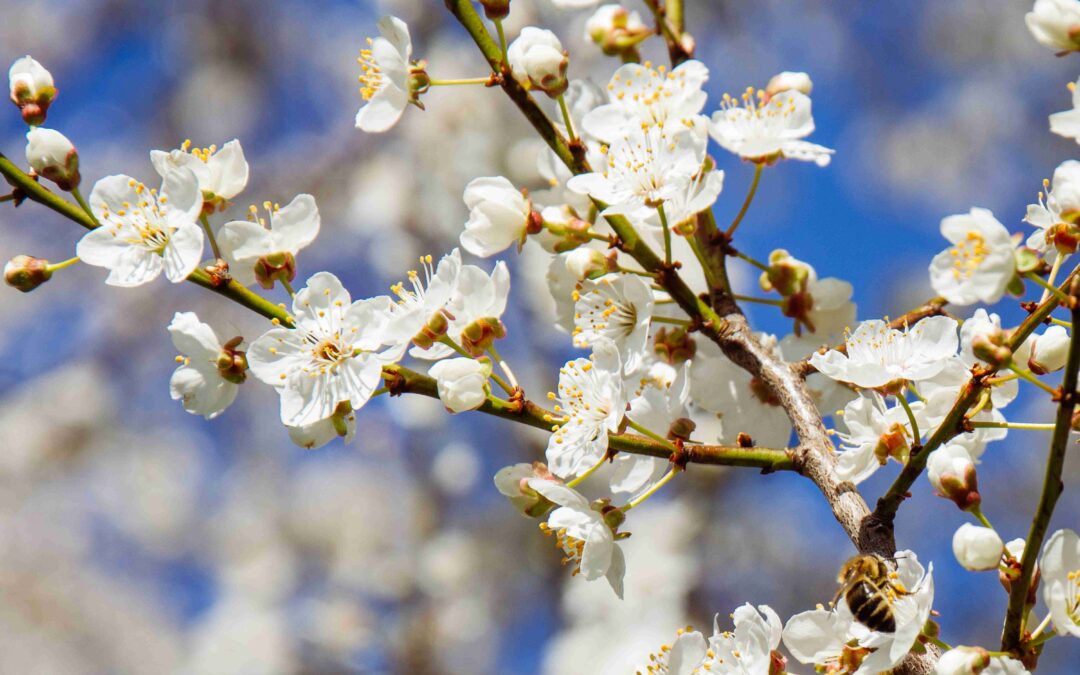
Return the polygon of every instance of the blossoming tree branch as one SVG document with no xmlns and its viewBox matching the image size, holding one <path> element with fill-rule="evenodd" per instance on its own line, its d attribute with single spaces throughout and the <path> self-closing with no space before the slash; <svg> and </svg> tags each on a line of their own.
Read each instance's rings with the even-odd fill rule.
<svg viewBox="0 0 1080 675">
<path fill-rule="evenodd" d="M 619 544 L 633 531 L 633 512 L 698 464 L 797 472 L 815 484 L 854 546 L 834 598 L 784 621 L 767 605 L 746 604 L 716 623 L 712 636 L 685 629 L 641 667 L 649 672 L 782 673 L 791 659 L 820 672 L 1022 673 L 1034 670 L 1053 637 L 1080 637 L 1080 537 L 1070 528 L 1048 532 L 1076 429 L 1080 273 L 1069 259 L 1080 245 L 1080 161 L 1061 163 L 1025 213 L 1026 237 L 982 207 L 941 219 L 941 232 L 949 246 L 929 262 L 929 281 L 939 296 L 897 319 L 857 321 L 850 283 L 818 273 L 786 250 L 747 251 L 739 246 L 740 228 L 754 227 L 753 202 L 759 182 L 794 160 L 829 166 L 834 151 L 807 140 L 814 130 L 809 75 L 788 71 L 710 103 L 704 90 L 709 64 L 694 59 L 695 38 L 686 30 L 682 0 L 646 0 L 649 17 L 612 3 L 595 9 L 586 23 L 586 39 L 615 61 L 606 87 L 570 78 L 573 62 L 558 35 L 537 26 L 506 35 L 511 0 L 446 0 L 447 9 L 478 48 L 474 77 L 449 79 L 415 55 L 407 24 L 387 16 L 359 57 L 362 103 L 355 124 L 364 133 L 389 133 L 403 114 L 421 114 L 424 94 L 436 86 L 486 86 L 493 105 L 515 106 L 549 147 L 538 168 L 550 185 L 530 192 L 500 176 L 477 177 L 462 189 L 469 216 L 459 236 L 462 249 L 479 259 L 540 246 L 549 256 L 547 279 L 559 325 L 582 355 L 559 368 L 556 392 L 525 391 L 498 346 L 515 332 L 501 320 L 511 296 L 509 266 L 467 264 L 460 250 L 424 259 L 385 295 L 356 300 L 330 270 L 301 275 L 301 253 L 319 237 L 321 215 L 312 194 L 238 211 L 233 204 L 247 186 L 250 169 L 239 141 L 149 153 L 160 187 L 121 174 L 102 178 L 84 198 L 77 149 L 61 132 L 45 125 L 59 91 L 48 69 L 27 55 L 9 71 L 10 96 L 28 127 L 25 165 L 0 154 L 0 170 L 11 189 L 0 201 L 49 208 L 87 230 L 69 259 L 59 263 L 21 254 L 4 267 L 7 284 L 28 293 L 74 263 L 102 267 L 110 287 L 191 281 L 269 319 L 261 336 L 225 336 L 192 312 L 178 311 L 167 328 L 179 356 L 169 385 L 172 396 L 190 413 L 214 419 L 256 381 L 280 394 L 280 420 L 292 442 L 309 449 L 358 435 L 358 412 L 377 395 L 438 397 L 451 415 L 477 411 L 549 431 L 544 461 L 505 467 L 494 476 L 495 488 L 554 542 L 574 574 L 609 585 L 621 597 L 624 575 L 634 573 Z M 956 559 L 972 573 L 997 571 L 1004 591 L 1001 635 L 985 635 L 982 645 L 951 645 L 933 619 L 934 567 L 895 541 L 894 528 L 911 488 L 925 474 L 939 496 L 971 516 L 951 539 Z M 1003 533 L 993 527 L 995 486 L 978 486 L 977 467 L 992 442 L 1034 430 L 1051 431 L 1043 489 L 1028 532 Z M 1034 39 L 1061 55 L 1080 50 L 1080 0 L 1038 0 L 1025 19 Z M 753 173 L 748 194 L 732 197 L 737 216 L 719 223 L 712 212 L 725 187 L 722 167 Z M 1053 419 L 1010 420 L 1004 412 L 1023 386 L 1053 403 Z M 755 332 L 742 311 L 747 302 L 764 305 L 790 320 L 791 333 L 781 337 Z M 1080 98 L 1072 84 L 1074 109 L 1050 116 L 1050 132 L 1080 140 Z M 760 294 L 745 297 L 731 289 L 729 265 L 760 275 Z M 892 486 L 868 505 L 857 486 L 878 470 L 894 474 Z M 984 307 L 1016 301 L 1028 317 L 1012 327 Z M 662 41 L 671 63 L 641 62 L 640 49 L 648 40 Z M 591 8 L 596 0 L 551 0 L 563 9 Z M 279 286 L 291 297 L 291 307 L 277 304 L 266 294 Z M 948 307 L 982 305 L 961 322 Z"/>
</svg>

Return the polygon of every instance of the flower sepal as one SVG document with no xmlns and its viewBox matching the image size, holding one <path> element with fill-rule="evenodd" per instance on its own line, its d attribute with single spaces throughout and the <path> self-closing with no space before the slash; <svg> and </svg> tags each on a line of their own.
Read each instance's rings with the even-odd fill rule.
<svg viewBox="0 0 1080 675">
<path fill-rule="evenodd" d="M 247 378 L 246 372 L 248 368 L 245 351 L 238 349 L 243 340 L 242 336 L 237 336 L 222 345 L 222 350 L 216 362 L 216 366 L 222 378 L 234 384 L 242 384 Z"/>
<path fill-rule="evenodd" d="M 296 263 L 294 255 L 289 252 L 276 252 L 259 258 L 254 267 L 255 276 L 260 286 L 268 290 L 273 288 L 277 280 L 286 283 L 290 283 L 296 278 Z"/>
<path fill-rule="evenodd" d="M 461 347 L 473 357 L 478 357 L 482 355 L 493 345 L 494 341 L 506 337 L 505 326 L 498 317 L 484 317 L 476 320 L 466 326 L 461 333 Z"/>
</svg>

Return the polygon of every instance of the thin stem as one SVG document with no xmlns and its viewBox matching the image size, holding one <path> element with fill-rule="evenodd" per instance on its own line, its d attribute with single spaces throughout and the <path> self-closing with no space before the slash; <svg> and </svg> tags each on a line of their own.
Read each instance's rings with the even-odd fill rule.
<svg viewBox="0 0 1080 675">
<path fill-rule="evenodd" d="M 976 505 L 968 509 L 977 520 L 985 527 L 992 530 L 995 529 L 991 523 L 982 511 L 980 506 Z"/>
<path fill-rule="evenodd" d="M 79 205 L 88 216 L 97 224 L 97 219 L 78 187 L 77 186 L 72 188 L 71 193 Z"/>
<path fill-rule="evenodd" d="M 763 271 L 769 271 L 769 266 L 763 263 L 740 251 L 735 251 L 734 256 L 754 266 Z"/>
<path fill-rule="evenodd" d="M 290 282 L 284 278 L 279 278 L 279 280 L 290 296 L 290 297 L 294 297 L 296 293 L 292 286 Z"/>
<path fill-rule="evenodd" d="M 574 488 L 582 483 L 608 461 L 607 456 L 603 457 L 595 464 L 578 477 L 571 480 L 566 483 L 566 487 Z"/>
<path fill-rule="evenodd" d="M 438 338 L 438 342 L 448 346 L 461 356 L 472 359 L 474 357 L 466 351 L 454 340 L 447 335 L 443 335 Z"/>
<path fill-rule="evenodd" d="M 717 285 L 714 272 L 699 244 L 696 237 L 689 236 L 685 238 L 701 267 L 709 288 L 713 288 Z"/>
<path fill-rule="evenodd" d="M 200 215 L 200 221 L 206 234 L 213 254 L 216 259 L 221 259 L 222 257 L 216 238 L 209 223 L 207 215 L 204 213 Z M 290 289 L 290 295 L 294 295 L 293 294 Z"/>
<path fill-rule="evenodd" d="M 1080 366 L 1080 334 L 1073 332 L 1071 339 L 1054 429 L 1049 451 L 1041 496 L 1026 539 L 1019 577 L 1012 582 L 1001 645 L 1003 650 L 1012 651 L 1018 647 L 1022 638 L 1026 602 L 1036 561 L 1058 499 L 1063 490 L 1062 475 L 1065 457 L 1068 449 L 1072 418 L 1077 400 L 1077 383 Z M 1070 302 L 1072 323 L 1080 322 L 1080 303 Z M 1080 282 L 1071 278 L 1067 284 L 1070 289 L 1070 298 L 1075 299 L 1080 289 Z"/>
<path fill-rule="evenodd" d="M 456 79 L 432 79 L 427 83 L 431 86 L 445 86 L 468 85 L 487 85 L 491 80 L 491 76 L 486 76 L 485 77 Z"/>
<path fill-rule="evenodd" d="M 680 471 L 674 464 L 665 475 L 650 488 L 639 496 L 622 507 L 623 512 L 629 511 L 644 502 L 656 493 L 674 477 Z"/>
<path fill-rule="evenodd" d="M 1047 278 L 1047 283 L 1051 285 L 1055 284 L 1056 277 L 1059 272 L 1063 258 L 1060 254 L 1055 257 L 1055 260 L 1051 267 L 1050 273 Z M 1044 289 L 1040 302 L 1046 300 L 1050 292 Z"/>
<path fill-rule="evenodd" d="M 518 382 L 508 363 L 501 355 L 492 342 L 492 344 L 487 348 L 489 353 L 506 375 L 511 386 L 515 389 L 519 388 Z"/>
<path fill-rule="evenodd" d="M 1033 281 L 1044 288 L 1044 296 L 1048 293 L 1053 295 L 1063 302 L 1068 302 L 1068 295 L 1060 289 L 1049 283 L 1040 276 L 1033 272 L 1024 273 L 1025 278 Z"/>
<path fill-rule="evenodd" d="M 755 196 L 764 166 L 762 163 L 755 163 L 755 172 L 748 193 L 740 210 L 726 231 L 729 240 L 745 216 Z"/>
<path fill-rule="evenodd" d="M 626 417 L 627 426 L 650 438 L 668 446 L 672 451 L 676 451 L 677 449 L 671 441 L 651 430 Z"/>
<path fill-rule="evenodd" d="M 1062 326 L 1066 328 L 1071 330 L 1073 328 L 1073 324 L 1069 321 L 1065 321 L 1052 317 L 1051 316 L 1050 320 L 1052 324 Z"/>
<path fill-rule="evenodd" d="M 563 94 L 560 94 L 557 98 L 559 104 L 570 143 L 574 143 L 577 139 L 572 119 Z"/>
<path fill-rule="evenodd" d="M 77 256 L 58 263 L 48 264 L 46 267 L 47 272 L 52 273 L 80 262 L 80 258 Z"/>
<path fill-rule="evenodd" d="M 926 403 L 927 399 L 922 395 L 920 393 L 913 385 L 909 383 L 906 388 L 909 391 L 917 397 L 921 402 Z"/>
<path fill-rule="evenodd" d="M 371 398 L 374 398 L 389 392 L 389 387 L 384 386 L 377 389 L 371 394 Z"/>
<path fill-rule="evenodd" d="M 1030 639 L 1036 639 L 1049 625 L 1052 619 L 1052 615 L 1049 611 L 1046 616 L 1040 623 L 1031 633 Z"/>
<path fill-rule="evenodd" d="M 1003 375 L 994 377 L 987 380 L 987 384 L 993 385 L 997 385 L 1005 383 L 1014 380 L 1019 379 L 1020 376 L 1014 373 Z"/>
<path fill-rule="evenodd" d="M 509 65 L 507 50 L 507 42 L 504 29 L 503 24 L 501 19 L 494 19 L 493 22 L 494 22 L 499 40 L 499 47 L 501 54 L 502 62 L 508 69 Z"/>
<path fill-rule="evenodd" d="M 490 376 L 498 385 L 502 389 L 509 395 L 513 395 L 514 389 L 509 383 L 495 372 L 491 372 Z"/>
<path fill-rule="evenodd" d="M 688 320 L 661 316 L 653 316 L 652 319 L 653 322 L 684 326 L 689 326 L 692 322 Z"/>
<path fill-rule="evenodd" d="M 622 266 L 617 266 L 615 270 L 621 273 L 635 275 L 653 279 L 657 276 L 653 273 L 641 270 L 636 270 L 631 268 L 627 268 Z"/>
<path fill-rule="evenodd" d="M 975 428 L 1000 428 L 1024 430 L 1038 430 L 1043 431 L 1055 429 L 1055 424 L 1051 423 L 1030 423 L 1008 422 L 980 421 L 971 421 L 971 426 Z"/>
<path fill-rule="evenodd" d="M 1040 388 L 1046 392 L 1052 395 L 1056 393 L 1055 389 L 1040 380 L 1029 371 L 1015 365 L 1015 363 L 1010 362 L 1007 367 L 1020 378 Z"/>
<path fill-rule="evenodd" d="M 663 202 L 661 202 L 655 207 L 660 220 L 663 231 L 665 263 L 670 266 L 672 262 L 672 246 L 671 233 Z"/>
<path fill-rule="evenodd" d="M 0 204 L 8 201 L 13 201 L 15 198 L 15 194 L 13 193 L 6 194 L 0 195 Z"/>
<path fill-rule="evenodd" d="M 778 306 L 782 307 L 784 301 L 765 298 L 761 298 L 736 294 L 731 295 L 735 300 L 760 304 Z"/>
<path fill-rule="evenodd" d="M 907 415 L 911 427 L 913 438 L 916 443 L 919 443 L 922 437 L 919 428 L 916 418 L 910 406 L 902 392 L 896 398 L 901 406 L 903 407 Z"/>
</svg>

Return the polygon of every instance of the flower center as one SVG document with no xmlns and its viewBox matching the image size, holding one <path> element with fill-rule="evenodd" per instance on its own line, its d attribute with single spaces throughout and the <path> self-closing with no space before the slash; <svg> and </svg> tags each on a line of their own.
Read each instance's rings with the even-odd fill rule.
<svg viewBox="0 0 1080 675">
<path fill-rule="evenodd" d="M 990 250 L 981 233 L 972 230 L 967 232 L 965 239 L 952 247 L 949 251 L 953 261 L 952 275 L 954 279 L 969 279 L 985 259 Z"/>
<path fill-rule="evenodd" d="M 386 79 L 374 57 L 373 50 L 369 48 L 373 42 L 371 38 L 367 38 L 368 49 L 361 50 L 358 60 L 362 73 L 357 79 L 362 86 L 360 92 L 365 101 L 369 100 L 385 86 Z"/>
<path fill-rule="evenodd" d="M 1067 579 L 1072 582 L 1072 596 L 1066 599 L 1066 613 L 1073 622 L 1080 626 L 1080 569 L 1069 572 L 1067 575 Z"/>
<path fill-rule="evenodd" d="M 606 284 L 604 289 L 589 293 L 582 297 L 575 290 L 573 298 L 578 301 L 582 300 L 580 310 L 575 313 L 576 322 L 581 322 L 573 331 L 574 336 L 586 331 L 616 338 L 629 337 L 635 330 L 638 318 L 638 310 L 633 303 L 620 301 L 605 294 Z"/>
<path fill-rule="evenodd" d="M 562 550 L 566 555 L 562 560 L 563 565 L 573 565 L 571 576 L 577 576 L 581 571 L 581 562 L 586 542 L 568 534 L 565 528 L 554 530 L 546 523 L 542 523 L 538 526 L 545 535 L 555 537 L 556 546 Z"/>
<path fill-rule="evenodd" d="M 217 152 L 218 148 L 217 146 L 212 144 L 207 148 L 192 148 L 192 141 L 188 139 L 183 142 L 180 149 L 184 152 L 188 153 L 206 163 Z"/>
<path fill-rule="evenodd" d="M 169 241 L 171 229 L 163 226 L 164 216 L 163 207 L 167 201 L 167 196 L 158 196 L 156 190 L 148 188 L 143 184 L 132 179 L 129 183 L 139 197 L 139 201 L 135 204 L 125 201 L 115 213 L 109 212 L 106 207 L 101 216 L 102 222 L 112 224 L 113 216 L 124 219 L 124 224 L 130 225 L 134 230 L 134 235 L 126 238 L 126 242 L 158 255 L 163 255 Z"/>
</svg>

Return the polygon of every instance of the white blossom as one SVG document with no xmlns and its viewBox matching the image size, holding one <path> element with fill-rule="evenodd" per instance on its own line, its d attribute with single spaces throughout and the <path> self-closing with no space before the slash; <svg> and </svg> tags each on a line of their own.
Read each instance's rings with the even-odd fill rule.
<svg viewBox="0 0 1080 675">
<path fill-rule="evenodd" d="M 992 528 L 977 526 L 970 523 L 964 523 L 956 531 L 953 536 L 952 545 L 954 555 L 959 563 L 966 569 L 973 571 L 979 571 L 996 569 L 1004 552 L 1004 544 L 999 535 Z"/>
<path fill-rule="evenodd" d="M 661 381 L 651 378 L 642 378 L 644 382 L 638 391 L 630 398 L 626 417 L 645 428 L 666 437 L 676 420 L 689 417 L 689 387 L 688 368 L 686 364 L 677 370 L 674 381 Z M 613 461 L 613 471 L 608 483 L 613 493 L 636 493 L 653 484 L 669 466 L 669 461 L 665 458 L 625 453 L 620 453 Z"/>
<path fill-rule="evenodd" d="M 491 373 L 492 367 L 490 362 L 467 358 L 454 358 L 436 362 L 429 368 L 429 374 L 436 379 L 439 397 L 448 410 L 454 414 L 478 408 L 488 399 L 487 383 Z"/>
<path fill-rule="evenodd" d="M 427 329 L 427 325 L 441 315 L 457 291 L 462 268 L 460 251 L 456 248 L 441 259 L 436 267 L 432 266 L 432 256 L 421 257 L 423 276 L 417 271 L 408 271 L 408 280 L 411 288 L 406 288 L 404 283 L 395 284 L 391 289 L 398 299 L 391 307 L 391 318 L 387 326 L 387 340 L 397 345 L 397 349 L 402 352 Z M 452 351 L 444 345 L 437 344 L 429 348 L 437 353 L 431 358 L 448 356 Z"/>
<path fill-rule="evenodd" d="M 306 449 L 317 449 L 337 438 L 341 437 L 345 443 L 351 442 L 355 436 L 356 430 L 356 413 L 351 409 L 346 412 L 338 411 L 334 417 L 319 420 L 313 423 L 301 426 L 286 426 L 291 441 L 299 447 Z"/>
<path fill-rule="evenodd" d="M 252 373 L 260 380 L 276 388 L 281 398 L 281 420 L 287 426 L 305 426 L 341 414 L 340 405 L 356 411 L 368 401 L 381 379 L 382 367 L 393 358 L 376 350 L 383 346 L 390 301 L 386 296 L 353 302 L 337 277 L 327 272 L 320 272 L 310 278 L 306 286 L 293 297 L 294 328 L 273 328 L 254 341 L 247 355 Z"/>
<path fill-rule="evenodd" d="M 625 560 L 623 552 L 615 538 L 615 533 L 605 520 L 601 511 L 593 507 L 582 495 L 571 488 L 541 479 L 535 478 L 528 481 L 529 486 L 552 502 L 560 506 L 549 515 L 545 530 L 558 538 L 557 542 L 574 566 L 573 574 L 580 574 L 590 582 L 604 576 L 620 599 L 623 593 L 623 577 L 625 573 Z"/>
<path fill-rule="evenodd" d="M 295 272 L 295 256 L 314 241 L 320 231 L 321 219 L 318 208 L 313 197 L 307 194 L 300 194 L 284 207 L 267 202 L 263 205 L 269 213 L 269 229 L 265 218 L 261 218 L 253 207 L 250 211 L 250 219 L 231 221 L 223 226 L 218 236 L 218 242 L 223 255 L 229 263 L 230 274 L 240 283 L 246 286 L 257 282 L 268 288 L 273 286 L 273 273 L 276 268 L 283 267 L 291 270 L 290 279 Z"/>
<path fill-rule="evenodd" d="M 1040 375 L 1059 370 L 1066 366 L 1071 339 L 1067 330 L 1062 326 L 1054 325 L 1047 328 L 1043 333 L 1031 336 L 1028 341 L 1031 345 L 1028 361 L 1029 368 L 1035 373 Z"/>
<path fill-rule="evenodd" d="M 941 221 L 941 234 L 954 245 L 935 256 L 929 267 L 931 286 L 952 304 L 967 305 L 977 302 L 992 304 L 1000 300 L 1015 274 L 1015 243 L 1008 231 L 987 209 L 972 208 L 968 214 L 948 216 Z"/>
<path fill-rule="evenodd" d="M 848 431 L 836 433 L 841 441 L 841 452 L 835 468 L 835 474 L 839 480 L 857 484 L 868 478 L 891 458 L 905 463 L 910 452 L 911 445 L 914 441 L 909 419 L 903 407 L 898 404 L 890 408 L 886 407 L 884 398 L 875 392 L 857 397 L 847 405 L 841 418 Z M 910 404 L 917 419 L 923 407 L 921 401 Z"/>
<path fill-rule="evenodd" d="M 554 409 L 557 416 L 554 421 L 558 428 L 549 438 L 546 454 L 549 466 L 554 474 L 564 478 L 581 475 L 604 457 L 608 447 L 608 433 L 616 432 L 625 412 L 626 400 L 619 367 L 604 367 L 612 364 L 597 363 L 590 359 L 580 358 L 566 363 L 560 370 L 557 394 L 549 394 L 549 398 L 555 402 Z"/>
<path fill-rule="evenodd" d="M 642 125 L 658 128 L 703 125 L 708 121 L 700 115 L 708 96 L 702 89 L 709 76 L 708 68 L 701 61 L 689 60 L 669 71 L 662 67 L 655 68 L 648 64 L 624 64 L 613 75 L 607 86 L 611 102 L 597 107 L 584 117 L 582 124 L 586 131 L 604 142 L 613 143 Z"/>
<path fill-rule="evenodd" d="M 1044 546 L 1039 565 L 1044 601 L 1049 609 L 1052 625 L 1059 634 L 1080 637 L 1080 538 L 1074 530 L 1062 529 L 1053 533 Z"/>
<path fill-rule="evenodd" d="M 789 89 L 766 99 L 766 91 L 749 88 L 738 98 L 725 94 L 720 108 L 711 118 L 710 133 L 720 146 L 744 159 L 758 163 L 770 163 L 781 158 L 787 158 L 814 162 L 819 166 L 828 166 L 833 150 L 801 140 L 814 131 L 810 97 L 797 90 Z"/>
<path fill-rule="evenodd" d="M 202 229 L 196 220 L 202 208 L 202 200 L 195 175 L 189 169 L 176 169 L 166 174 L 160 193 L 125 175 L 107 176 L 96 183 L 88 201 L 101 226 L 85 234 L 76 247 L 76 254 L 87 264 L 108 268 L 107 284 L 126 287 L 138 286 L 153 280 L 163 272 L 174 283 L 184 281 L 198 265 L 202 256 L 204 237 Z"/>
<path fill-rule="evenodd" d="M 977 675 L 985 670 L 990 662 L 990 656 L 984 648 L 960 646 L 944 652 L 935 665 L 934 675 Z"/>
<path fill-rule="evenodd" d="M 1055 245 L 1055 235 L 1062 230 L 1068 232 L 1080 217 L 1080 161 L 1068 160 L 1058 166 L 1054 172 L 1052 182 L 1044 181 L 1045 193 L 1040 191 L 1038 203 L 1029 205 L 1024 220 L 1037 228 L 1027 239 L 1026 244 L 1044 255 L 1048 261 L 1053 262 L 1060 253 Z"/>
<path fill-rule="evenodd" d="M 16 60 L 9 69 L 9 97 L 20 109 L 24 122 L 30 125 L 39 125 L 44 123 L 49 105 L 58 92 L 50 72 L 36 60 L 28 55 Z"/>
<path fill-rule="evenodd" d="M 539 89 L 553 97 L 563 94 L 568 86 L 566 75 L 568 60 L 567 54 L 557 36 L 549 30 L 529 26 L 522 29 L 518 37 L 509 45 L 507 56 L 513 77 L 526 87 Z"/>
<path fill-rule="evenodd" d="M 904 331 L 891 328 L 884 320 L 863 321 L 846 340 L 847 354 L 832 350 L 824 354 L 814 353 L 809 362 L 822 373 L 836 380 L 850 383 L 863 388 L 877 388 L 899 381 L 918 381 L 934 376 L 944 368 L 948 359 L 955 355 L 958 349 L 957 322 L 948 316 L 927 317 Z"/>
<path fill-rule="evenodd" d="M 812 81 L 808 74 L 804 72 L 784 71 L 772 77 L 767 84 L 765 91 L 767 96 L 771 97 L 784 91 L 790 90 L 794 90 L 808 96 L 812 93 L 813 85 Z"/>
<path fill-rule="evenodd" d="M 531 202 L 503 176 L 476 178 L 467 185 L 464 194 L 464 201 L 469 211 L 469 218 L 460 237 L 462 246 L 472 254 L 482 257 L 489 257 L 506 249 L 515 243 L 520 250 L 526 238 L 532 210 Z"/>
<path fill-rule="evenodd" d="M 772 654 L 780 645 L 783 629 L 783 625 L 777 613 L 767 605 L 761 605 L 756 608 L 747 602 L 735 610 L 732 616 L 734 632 L 720 631 L 719 614 L 714 620 L 714 634 L 709 640 L 709 653 L 703 661 L 701 672 L 720 675 L 768 675 L 772 670 Z"/>
<path fill-rule="evenodd" d="M 1059 53 L 1080 50 L 1080 3 L 1075 0 L 1036 0 L 1032 11 L 1025 14 L 1025 22 L 1030 32 L 1039 43 Z"/>
<path fill-rule="evenodd" d="M 216 417 L 235 400 L 243 374 L 242 370 L 225 379 L 233 362 L 233 350 L 226 351 L 224 345 L 210 325 L 201 322 L 193 312 L 177 312 L 168 327 L 173 344 L 180 354 L 177 358 L 179 365 L 170 379 L 170 392 L 173 400 L 180 400 L 186 411 L 211 419 Z M 226 357 L 227 364 L 220 363 L 222 355 Z"/>
<path fill-rule="evenodd" d="M 1051 114 L 1048 119 L 1051 132 L 1060 136 L 1073 139 L 1080 143 L 1080 93 L 1077 89 L 1080 84 L 1080 79 L 1076 82 L 1071 82 L 1067 85 L 1072 97 L 1072 109 Z"/>
<path fill-rule="evenodd" d="M 70 190 L 78 185 L 80 181 L 78 153 L 69 139 L 58 131 L 36 126 L 27 133 L 26 160 L 36 175 L 44 177 L 54 182 L 63 190 Z"/>
<path fill-rule="evenodd" d="M 385 16 L 379 20 L 378 25 L 381 36 L 373 39 L 368 38 L 368 48 L 363 50 L 358 60 L 362 71 L 360 76 L 361 94 L 365 102 L 356 115 L 355 126 L 363 131 L 375 133 L 387 131 L 397 123 L 411 99 L 410 76 L 412 45 L 408 27 L 404 21 L 392 16 Z"/>
<path fill-rule="evenodd" d="M 639 276 L 625 274 L 609 274 L 594 280 L 587 280 L 582 283 L 580 290 L 575 292 L 575 327 L 572 334 L 574 346 L 583 348 L 590 347 L 599 340 L 610 340 L 618 349 L 626 373 L 634 373 L 641 365 L 648 345 L 650 325 L 655 305 L 652 290 Z"/>
<path fill-rule="evenodd" d="M 224 202 L 233 199 L 246 187 L 249 177 L 249 167 L 239 141 L 234 139 L 226 143 L 219 149 L 214 144 L 207 148 L 191 148 L 191 141 L 185 141 L 180 148 L 169 151 L 153 150 L 150 154 L 152 163 L 156 171 L 164 178 L 167 172 L 176 168 L 185 167 L 191 170 L 197 178 L 204 201 L 212 207 L 224 207 Z"/>
<path fill-rule="evenodd" d="M 616 56 L 627 53 L 632 53 L 636 45 L 652 35 L 650 28 L 644 24 L 638 12 L 629 10 L 618 4 L 606 4 L 597 8 L 585 23 L 584 37 L 598 45 L 606 55 Z M 598 0 L 585 0 L 594 5 Z"/>
</svg>

